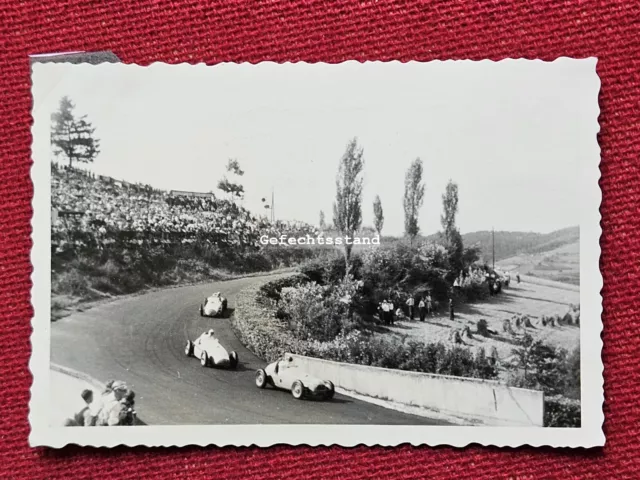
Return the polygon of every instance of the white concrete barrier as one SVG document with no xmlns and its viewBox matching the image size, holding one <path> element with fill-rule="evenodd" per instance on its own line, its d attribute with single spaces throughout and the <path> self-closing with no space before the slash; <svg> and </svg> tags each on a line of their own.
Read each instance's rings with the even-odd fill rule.
<svg viewBox="0 0 640 480">
<path fill-rule="evenodd" d="M 297 355 L 292 355 L 295 364 L 305 371 L 320 378 L 332 381 L 336 387 L 364 396 L 427 409 L 442 414 L 486 425 L 519 426 L 543 426 L 544 408 L 544 394 L 540 391 L 509 387 L 499 382 L 459 377 L 404 371 L 336 362 Z"/>
</svg>

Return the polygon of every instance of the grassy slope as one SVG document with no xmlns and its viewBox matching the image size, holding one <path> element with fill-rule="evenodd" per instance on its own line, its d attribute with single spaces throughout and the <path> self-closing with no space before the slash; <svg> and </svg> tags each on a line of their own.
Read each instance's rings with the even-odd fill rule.
<svg viewBox="0 0 640 480">
<path fill-rule="evenodd" d="M 424 341 L 440 341 L 447 344 L 452 328 L 459 329 L 468 325 L 473 332 L 479 319 L 486 319 L 490 328 L 498 333 L 488 338 L 476 335 L 472 339 L 464 338 L 464 344 L 470 348 L 484 347 L 487 355 L 495 345 L 501 360 L 509 359 L 516 344 L 516 340 L 526 332 L 535 338 L 549 344 L 571 350 L 580 344 L 580 328 L 572 325 L 542 327 L 536 321 L 543 315 L 564 315 L 572 304 L 579 304 L 579 291 L 551 282 L 530 283 L 526 280 L 520 284 L 504 290 L 503 294 L 478 303 L 457 306 L 454 321 L 449 320 L 448 313 L 444 309 L 427 318 L 426 322 L 404 320 L 395 326 L 390 328 L 395 335 L 412 337 Z M 532 318 L 534 328 L 523 328 L 515 329 L 515 335 L 504 332 L 502 322 L 515 314 L 526 314 Z M 507 372 L 503 371 L 500 376 L 504 378 Z"/>
<path fill-rule="evenodd" d="M 498 263 L 501 267 L 513 271 L 517 271 L 524 275 L 529 275 L 555 281 L 569 283 L 576 285 L 580 285 L 579 246 L 579 241 L 573 242 L 544 252 L 538 253 L 521 254 L 502 260 Z"/>
</svg>

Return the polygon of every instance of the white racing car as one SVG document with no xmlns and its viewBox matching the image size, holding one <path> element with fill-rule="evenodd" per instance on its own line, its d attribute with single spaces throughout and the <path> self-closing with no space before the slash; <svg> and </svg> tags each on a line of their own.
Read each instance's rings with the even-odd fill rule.
<svg viewBox="0 0 640 480">
<path fill-rule="evenodd" d="M 228 352 L 220 343 L 218 339 L 214 336 L 214 331 L 212 329 L 204 333 L 193 342 L 188 339 L 185 349 L 185 354 L 189 357 L 194 357 L 199 358 L 202 367 L 218 367 L 235 368 L 238 364 L 238 354 L 234 351 Z"/>
<path fill-rule="evenodd" d="M 297 366 L 290 355 L 286 355 L 283 358 L 270 364 L 264 369 L 259 369 L 256 373 L 255 381 L 258 388 L 264 388 L 269 384 L 278 389 L 290 390 L 294 398 L 300 399 L 306 396 L 328 400 L 334 397 L 335 389 L 332 381 L 322 380 L 307 373 Z"/>
<path fill-rule="evenodd" d="M 221 292 L 217 292 L 204 299 L 203 303 L 200 306 L 200 315 L 202 316 L 213 317 L 222 316 L 225 312 L 227 308 L 227 299 L 219 293 Z"/>
</svg>

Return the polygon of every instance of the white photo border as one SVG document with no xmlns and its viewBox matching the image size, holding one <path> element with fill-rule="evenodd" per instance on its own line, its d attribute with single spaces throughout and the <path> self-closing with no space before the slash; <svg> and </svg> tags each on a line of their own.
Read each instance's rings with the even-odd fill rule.
<svg viewBox="0 0 640 480">
<path fill-rule="evenodd" d="M 553 62 L 586 62 L 591 72 L 588 79 L 591 95 L 588 107 L 593 123 L 593 136 L 589 139 L 591 155 L 583 159 L 582 174 L 579 178 L 583 194 L 583 207 L 580 220 L 580 285 L 581 319 L 580 332 L 581 402 L 582 420 L 580 428 L 452 426 L 324 425 L 223 425 L 139 426 L 127 429 L 124 436 L 121 427 L 83 428 L 50 427 L 48 405 L 50 380 L 51 296 L 50 203 L 51 197 L 50 174 L 49 113 L 37 109 L 42 100 L 34 91 L 32 118 L 32 164 L 31 175 L 34 189 L 31 262 L 33 267 L 31 296 L 34 313 L 31 338 L 32 352 L 29 365 L 33 378 L 29 411 L 30 445 L 60 448 L 70 444 L 101 447 L 128 446 L 185 446 L 189 445 L 250 446 L 266 447 L 280 444 L 319 446 L 339 445 L 346 447 L 361 445 L 397 446 L 402 444 L 463 447 L 470 444 L 515 447 L 523 445 L 561 447 L 597 447 L 605 444 L 603 404 L 604 400 L 602 350 L 602 276 L 599 268 L 601 227 L 600 150 L 597 139 L 600 110 L 598 100 L 601 83 L 596 71 L 597 58 L 574 59 L 560 57 Z M 273 61 L 256 64 L 223 63 L 213 66 L 202 64 L 171 64 L 153 63 L 148 66 L 112 63 L 96 65 L 61 63 L 35 63 L 32 67 L 32 80 L 35 85 L 44 76 L 65 75 L 65 68 L 150 69 L 160 74 L 167 71 L 199 69 L 253 69 L 257 74 L 263 68 L 273 68 Z M 506 59 L 499 62 L 543 62 L 540 60 Z M 329 64 L 314 64 L 319 69 L 336 68 Z M 401 64 L 396 62 L 365 62 L 369 64 Z M 361 63 L 351 60 L 338 65 Z M 454 62 L 473 62 L 467 59 Z"/>
</svg>

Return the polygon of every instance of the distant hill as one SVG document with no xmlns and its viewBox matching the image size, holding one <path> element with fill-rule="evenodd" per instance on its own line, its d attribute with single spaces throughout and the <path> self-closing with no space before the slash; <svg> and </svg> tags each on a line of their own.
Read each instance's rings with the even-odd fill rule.
<svg viewBox="0 0 640 480">
<path fill-rule="evenodd" d="M 579 226 L 565 228 L 546 234 L 530 232 L 495 231 L 495 256 L 496 262 L 521 254 L 536 254 L 551 251 L 575 243 L 579 243 Z M 478 246 L 485 261 L 490 262 L 492 258 L 492 231 L 477 231 L 462 235 L 465 247 Z M 438 240 L 440 233 L 427 236 L 418 236 L 415 242 L 426 241 L 434 241 Z M 389 244 L 407 240 L 400 237 L 382 236 L 383 242 Z"/>
<path fill-rule="evenodd" d="M 579 243 L 579 226 L 559 230 L 546 234 L 527 232 L 515 232 L 495 231 L 495 259 L 498 261 L 522 254 L 536 254 L 551 251 L 575 243 Z M 464 245 L 468 247 L 475 245 L 479 246 L 485 260 L 490 261 L 492 257 L 492 231 L 480 231 L 464 234 L 463 238 Z"/>
<path fill-rule="evenodd" d="M 495 231 L 495 256 L 496 264 L 506 270 L 547 279 L 576 285 L 580 285 L 579 250 L 580 242 L 579 227 L 570 227 L 545 234 L 526 232 L 515 232 Z M 479 231 L 462 235 L 465 247 L 476 246 L 480 248 L 482 259 L 491 265 L 492 259 L 492 231 Z M 390 243 L 407 240 L 392 237 L 383 237 L 384 243 Z M 417 240 L 434 241 L 438 239 L 438 233 L 425 237 L 421 237 Z"/>
</svg>

